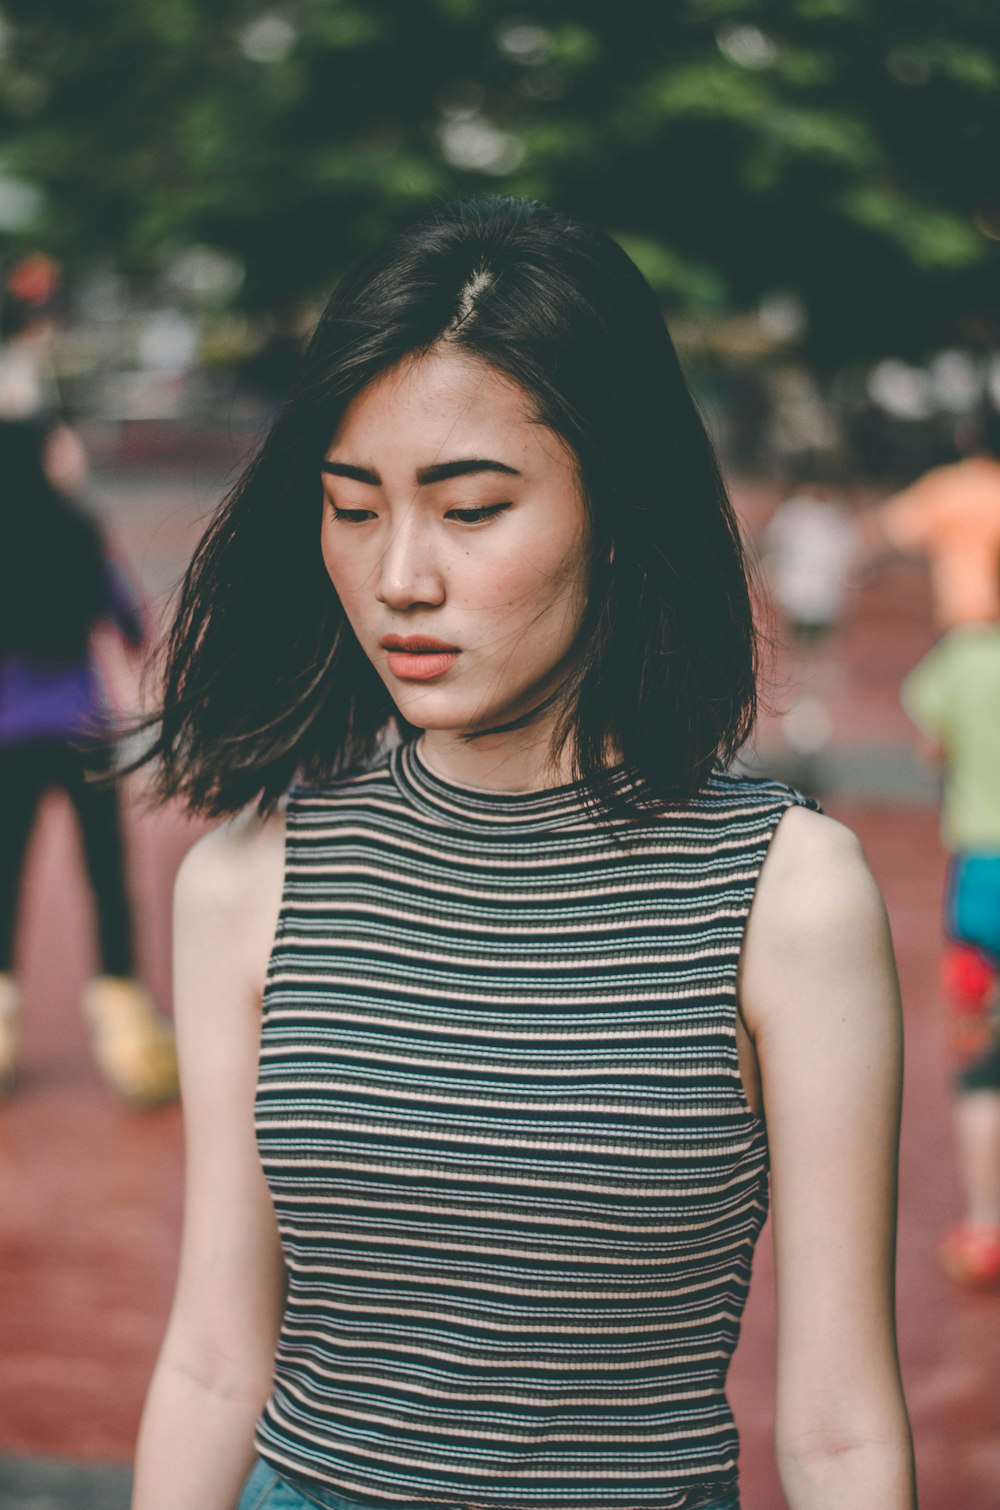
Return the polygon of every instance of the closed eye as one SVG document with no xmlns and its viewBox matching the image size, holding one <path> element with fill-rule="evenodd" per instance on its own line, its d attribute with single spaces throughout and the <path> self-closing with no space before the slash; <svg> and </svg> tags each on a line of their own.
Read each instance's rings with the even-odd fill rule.
<svg viewBox="0 0 1000 1510">
<path fill-rule="evenodd" d="M 342 509 L 331 503 L 330 507 L 332 516 L 336 520 L 351 523 L 361 523 L 368 519 L 376 517 L 374 511 L 362 509 Z"/>
<path fill-rule="evenodd" d="M 504 511 L 511 507 L 510 501 L 492 505 L 465 509 L 457 508 L 447 511 L 445 518 L 454 519 L 463 524 L 472 525 L 485 524 L 498 517 Z"/>
</svg>

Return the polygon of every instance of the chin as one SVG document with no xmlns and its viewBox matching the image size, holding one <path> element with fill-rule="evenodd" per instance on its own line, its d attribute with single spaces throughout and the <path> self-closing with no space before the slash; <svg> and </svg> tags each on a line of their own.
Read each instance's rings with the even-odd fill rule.
<svg viewBox="0 0 1000 1510">
<path fill-rule="evenodd" d="M 487 727 L 501 719 L 488 713 L 485 717 L 480 713 L 473 715 L 471 710 L 467 711 L 434 707 L 430 701 L 404 699 L 396 699 L 396 709 L 400 716 L 410 724 L 423 730 L 459 734 L 480 727 Z"/>
<path fill-rule="evenodd" d="M 473 705 L 465 698 L 459 699 L 445 689 L 428 689 L 421 693 L 393 689 L 395 706 L 400 716 L 409 723 L 423 730 L 460 734 L 493 727 L 513 719 L 530 704 L 521 699 L 514 703 L 498 703 L 484 707 L 480 701 Z"/>
</svg>

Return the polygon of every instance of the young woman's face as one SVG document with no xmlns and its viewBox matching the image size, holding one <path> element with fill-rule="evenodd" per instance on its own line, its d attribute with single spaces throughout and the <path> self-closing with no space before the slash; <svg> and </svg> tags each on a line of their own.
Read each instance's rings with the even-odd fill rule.
<svg viewBox="0 0 1000 1510">
<path fill-rule="evenodd" d="M 588 524 L 574 457 L 561 440 L 531 417 L 528 397 L 518 386 L 481 361 L 442 347 L 389 371 L 351 402 L 328 449 L 323 468 L 322 552 L 326 567 L 351 626 L 405 720 L 423 729 L 462 732 L 509 722 L 559 684 L 586 608 L 589 575 Z"/>
</svg>

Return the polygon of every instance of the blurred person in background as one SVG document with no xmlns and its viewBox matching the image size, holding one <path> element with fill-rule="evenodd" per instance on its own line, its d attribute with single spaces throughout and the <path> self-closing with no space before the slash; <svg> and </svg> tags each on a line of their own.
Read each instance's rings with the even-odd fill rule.
<svg viewBox="0 0 1000 1510">
<path fill-rule="evenodd" d="M 925 752 L 945 766 L 941 833 L 951 855 L 943 920 L 948 941 L 942 963 L 942 982 L 951 1017 L 951 1042 L 954 1059 L 954 1120 L 963 1209 L 961 1222 L 945 1235 L 938 1252 L 943 1267 L 956 1282 L 1000 1287 L 1000 610 L 992 618 L 953 626 L 902 683 L 903 706 L 925 735 Z M 1000 549 L 993 560 L 994 580 L 1000 586 Z"/>
<path fill-rule="evenodd" d="M 52 480 L 48 462 L 60 440 L 41 421 L 0 420 L 0 510 L 3 520 L 0 559 L 0 1087 L 8 1091 L 15 1077 L 21 998 L 14 962 L 17 905 L 29 842 L 42 797 L 51 790 L 64 791 L 75 809 L 97 913 L 100 966 L 82 999 L 97 1062 L 109 1084 L 129 1101 L 145 1106 L 177 1094 L 176 1058 L 172 1032 L 134 976 L 132 922 L 124 869 L 118 793 L 112 781 L 94 783 L 91 776 L 110 773 L 110 754 L 105 740 L 108 710 L 89 642 L 99 622 L 110 620 L 133 648 L 144 640 L 143 613 L 122 571 L 107 557 L 96 525 Z"/>
<path fill-rule="evenodd" d="M 993 623 L 1000 615 L 1000 586 L 995 565 L 1000 555 L 1000 414 L 987 407 L 974 419 L 959 428 L 958 440 L 963 459 L 930 470 L 910 486 L 869 511 L 864 522 L 867 547 L 875 556 L 888 544 L 898 552 L 924 556 L 929 563 L 935 618 L 943 630 L 965 623 Z"/>
<path fill-rule="evenodd" d="M 32 253 L 16 260 L 7 268 L 0 290 L 0 420 L 33 420 L 47 428 L 46 468 L 50 479 L 67 494 L 79 493 L 86 481 L 89 467 L 86 449 L 79 434 L 66 418 L 51 355 L 61 288 L 60 265 L 43 253 Z"/>
<path fill-rule="evenodd" d="M 34 253 L 15 260 L 5 271 L 0 289 L 0 419 L 34 419 L 52 426 L 61 418 L 62 407 L 51 355 L 61 278 L 59 265 L 44 253 Z"/>
<path fill-rule="evenodd" d="M 787 495 L 768 520 L 761 538 L 762 560 L 771 597 L 780 610 L 789 633 L 793 654 L 793 701 L 781 721 L 788 746 L 806 763 L 826 746 L 833 728 L 828 705 L 831 639 L 842 622 L 851 594 L 862 545 L 854 517 L 844 502 L 834 457 L 807 453 L 791 463 Z"/>
<path fill-rule="evenodd" d="M 194 845 L 177 879 L 175 979 L 187 1151 L 186 1213 L 176 1297 L 144 1412 L 136 1464 L 134 1510 L 299 1510 L 425 1504 L 557 1510 L 738 1509 L 738 1441 L 724 1387 L 772 1182 L 778 1262 L 777 1453 L 791 1510 L 912 1510 L 912 1451 L 896 1356 L 892 1299 L 901 1040 L 897 984 L 883 905 L 855 838 L 790 787 L 726 770 L 753 725 L 756 656 L 752 610 L 737 522 L 651 289 L 617 243 L 527 200 L 491 199 L 441 208 L 350 272 L 321 318 L 289 402 L 195 552 L 168 644 L 163 704 L 152 749 L 162 792 L 228 821 Z"/>
</svg>

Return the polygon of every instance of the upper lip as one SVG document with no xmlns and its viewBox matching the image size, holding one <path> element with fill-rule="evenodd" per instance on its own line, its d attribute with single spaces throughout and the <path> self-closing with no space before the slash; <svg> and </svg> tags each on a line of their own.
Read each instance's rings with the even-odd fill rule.
<svg viewBox="0 0 1000 1510">
<path fill-rule="evenodd" d="M 381 647 L 387 650 L 397 650 L 414 653 L 429 652 L 456 652 L 458 648 L 430 636 L 422 635 L 402 636 L 394 634 L 390 634 L 383 637 L 380 642 Z"/>
</svg>

